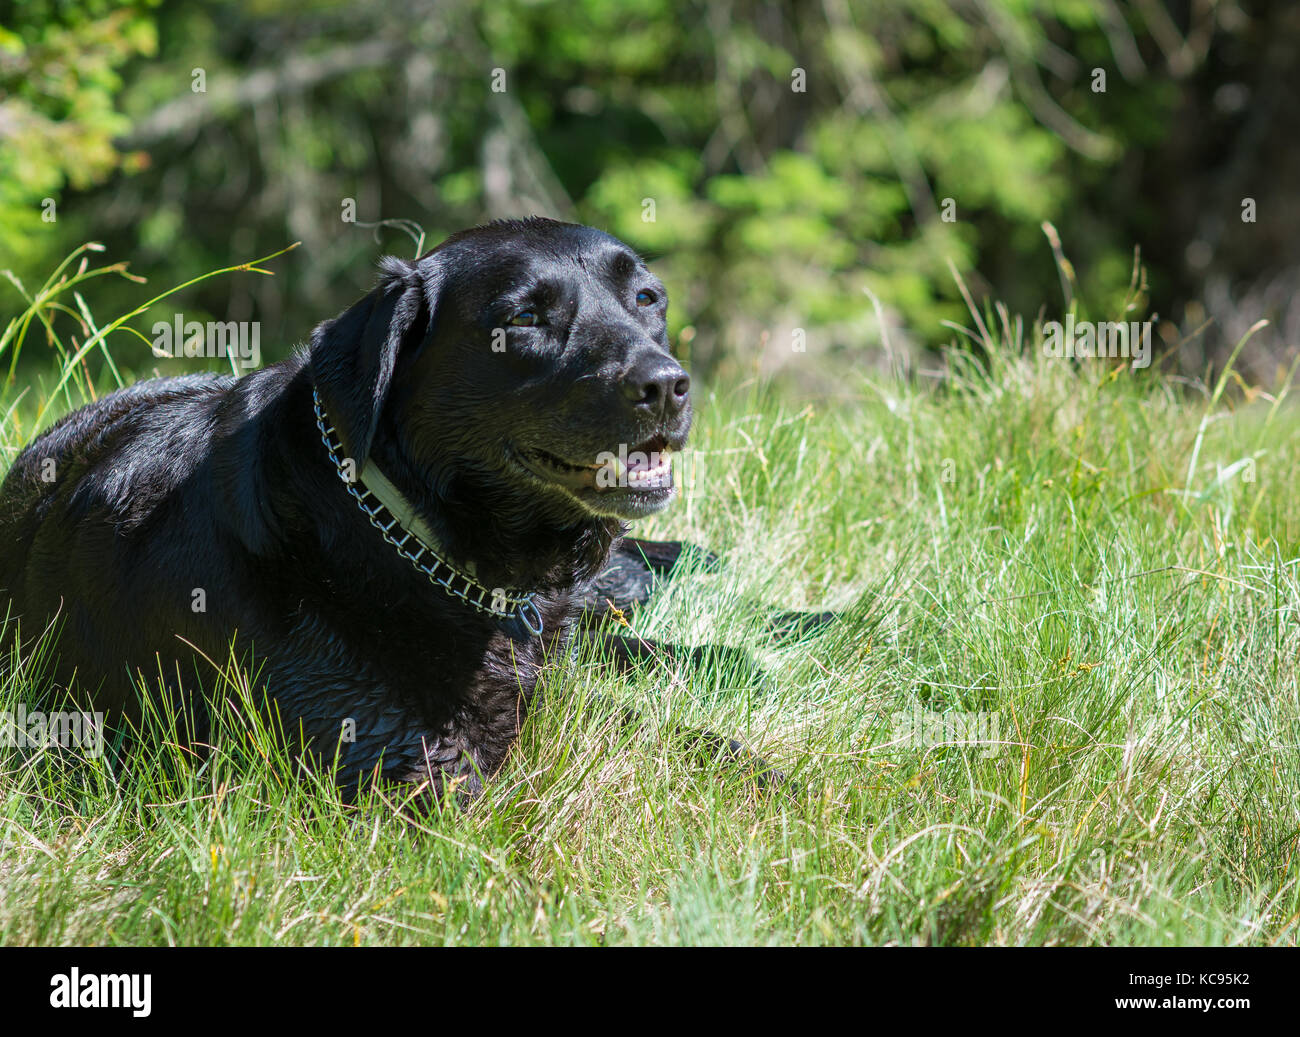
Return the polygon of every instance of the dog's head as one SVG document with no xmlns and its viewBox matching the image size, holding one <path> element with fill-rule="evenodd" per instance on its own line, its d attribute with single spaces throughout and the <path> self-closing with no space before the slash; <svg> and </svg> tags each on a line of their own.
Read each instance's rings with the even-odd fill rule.
<svg viewBox="0 0 1300 1037">
<path fill-rule="evenodd" d="M 668 350 L 665 287 L 626 244 L 593 228 L 536 218 L 492 224 L 457 234 L 415 262 L 387 258 L 377 288 L 342 315 L 317 327 L 311 345 L 311 374 L 349 455 L 362 463 L 382 439 L 398 434 L 424 476 L 442 483 L 468 477 L 495 494 L 542 496 L 548 511 L 634 519 L 663 509 L 673 497 L 672 452 L 683 448 L 691 425 L 689 377 Z"/>
</svg>

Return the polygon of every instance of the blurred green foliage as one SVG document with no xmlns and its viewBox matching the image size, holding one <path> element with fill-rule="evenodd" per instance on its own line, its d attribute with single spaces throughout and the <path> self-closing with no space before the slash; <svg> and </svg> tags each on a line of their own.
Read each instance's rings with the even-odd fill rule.
<svg viewBox="0 0 1300 1037">
<path fill-rule="evenodd" d="M 113 137 L 129 130 L 130 120 L 115 105 L 124 84 L 119 69 L 134 55 L 152 56 L 156 50 L 156 25 L 145 9 L 100 0 L 75 5 L 54 0 L 16 0 L 0 22 L 0 184 L 0 254 L 20 268 L 41 267 L 64 243 L 38 234 L 65 190 L 80 191 L 107 178 L 122 164 L 123 157 L 113 146 Z"/>
<path fill-rule="evenodd" d="M 329 0 L 175 3 L 21 0 L 0 6 L 0 262 L 30 284 L 82 240 L 99 239 L 158 288 L 302 240 L 273 278 L 207 281 L 177 303 L 195 316 L 263 320 L 263 346 L 273 360 L 367 286 L 371 260 L 382 250 L 411 255 L 412 244 L 390 227 L 378 245 L 366 222 L 414 219 L 434 245 L 442 235 L 486 218 L 536 212 L 600 225 L 652 256 L 672 295 L 673 330 L 699 373 L 777 368 L 793 354 L 796 328 L 824 371 L 874 355 L 884 333 L 913 350 L 949 339 L 943 320 L 963 317 L 951 261 L 973 287 L 1030 314 L 1063 300 L 1040 224 L 1056 223 L 1097 317 L 1116 316 L 1127 295 L 1134 245 L 1153 222 L 1142 177 L 1123 174 L 1136 150 L 1156 148 L 1175 124 L 1187 87 L 1161 72 L 1159 3 L 1125 14 L 1107 0 L 936 2 L 929 0 L 712 0 L 708 2 L 555 0 L 479 5 L 463 0 L 364 5 Z M 141 298 L 128 282 L 103 282 L 105 313 L 122 312 Z M 58 222 L 42 222 L 43 199 L 57 201 Z M 1169 287 L 1177 274 L 1171 262 L 1152 279 Z M 0 313 L 22 308 L 17 295 L 0 298 Z M 344 222 L 346 200 L 354 199 L 357 223 Z M 882 302 L 883 330 L 869 292 Z"/>
</svg>

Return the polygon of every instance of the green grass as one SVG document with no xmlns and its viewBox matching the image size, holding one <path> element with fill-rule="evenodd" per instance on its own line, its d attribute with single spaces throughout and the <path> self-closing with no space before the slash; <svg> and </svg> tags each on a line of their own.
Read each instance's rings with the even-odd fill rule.
<svg viewBox="0 0 1300 1037">
<path fill-rule="evenodd" d="M 442 809 L 414 823 L 380 795 L 346 811 L 319 776 L 303 775 L 264 728 L 229 714 L 212 757 L 197 766 L 174 748 L 137 750 L 122 771 L 11 752 L 0 755 L 0 944 L 124 944 L 1295 944 L 1300 913 L 1300 711 L 1297 547 L 1300 543 L 1300 418 L 1285 398 L 1236 394 L 1046 358 L 1005 326 L 985 339 L 986 364 L 954 354 L 944 379 L 859 380 L 834 401 L 805 404 L 768 387 L 740 386 L 697 401 L 700 493 L 637 531 L 706 543 L 725 554 L 726 572 L 682 578 L 633 624 L 647 636 L 748 647 L 777 680 L 773 689 L 737 688 L 727 672 L 652 672 L 617 682 L 582 663 L 553 672 L 516 748 L 473 810 Z M 796 777 L 801 795 L 762 795 L 722 763 L 702 765 L 660 733 L 678 722 L 739 735 Z M 902 738 L 897 714 L 914 709 L 993 716 L 1002 745 L 915 745 Z M 777 649 L 764 641 L 754 601 L 847 609 L 847 621 L 824 635 Z M 11 409 L 22 382 L 4 397 L 3 449 L 10 460 L 66 369 L 60 366 Z M 10 705 L 40 700 L 40 659 L 16 661 L 2 693 Z M 625 732 L 589 702 L 608 692 L 647 715 L 644 729 Z M 122 369 L 146 347 L 123 338 Z"/>
</svg>

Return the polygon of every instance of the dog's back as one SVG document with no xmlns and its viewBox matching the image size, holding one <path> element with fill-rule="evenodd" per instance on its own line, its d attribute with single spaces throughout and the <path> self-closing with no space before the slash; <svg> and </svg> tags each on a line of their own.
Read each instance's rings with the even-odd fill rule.
<svg viewBox="0 0 1300 1037">
<path fill-rule="evenodd" d="M 148 600 L 141 587 L 156 595 L 162 584 L 185 572 L 184 558 L 196 554 L 194 544 L 179 543 L 165 534 L 170 514 L 183 507 L 183 487 L 205 456 L 200 445 L 208 440 L 216 410 L 234 379 L 203 375 L 142 382 L 111 394 L 64 417 L 19 454 L 0 488 L 0 523 L 6 534 L 0 541 L 0 592 L 27 643 L 56 622 L 68 650 L 55 656 L 56 679 L 67 686 L 73 667 L 58 665 L 64 656 L 104 675 L 102 702 L 121 707 L 128 682 L 122 649 L 138 643 L 154 617 L 121 606 Z"/>
</svg>

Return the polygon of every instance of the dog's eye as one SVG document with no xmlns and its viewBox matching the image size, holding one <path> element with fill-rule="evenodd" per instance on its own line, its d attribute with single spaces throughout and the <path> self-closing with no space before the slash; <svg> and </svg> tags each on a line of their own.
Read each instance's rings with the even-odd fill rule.
<svg viewBox="0 0 1300 1037">
<path fill-rule="evenodd" d="M 535 326 L 538 322 L 538 316 L 535 310 L 528 309 L 524 309 L 513 315 L 508 322 L 512 326 L 528 327 Z"/>
<path fill-rule="evenodd" d="M 656 298 L 653 292 L 646 290 L 642 290 L 637 293 L 636 300 L 637 305 L 642 307 L 651 305 L 655 302 Z"/>
</svg>

